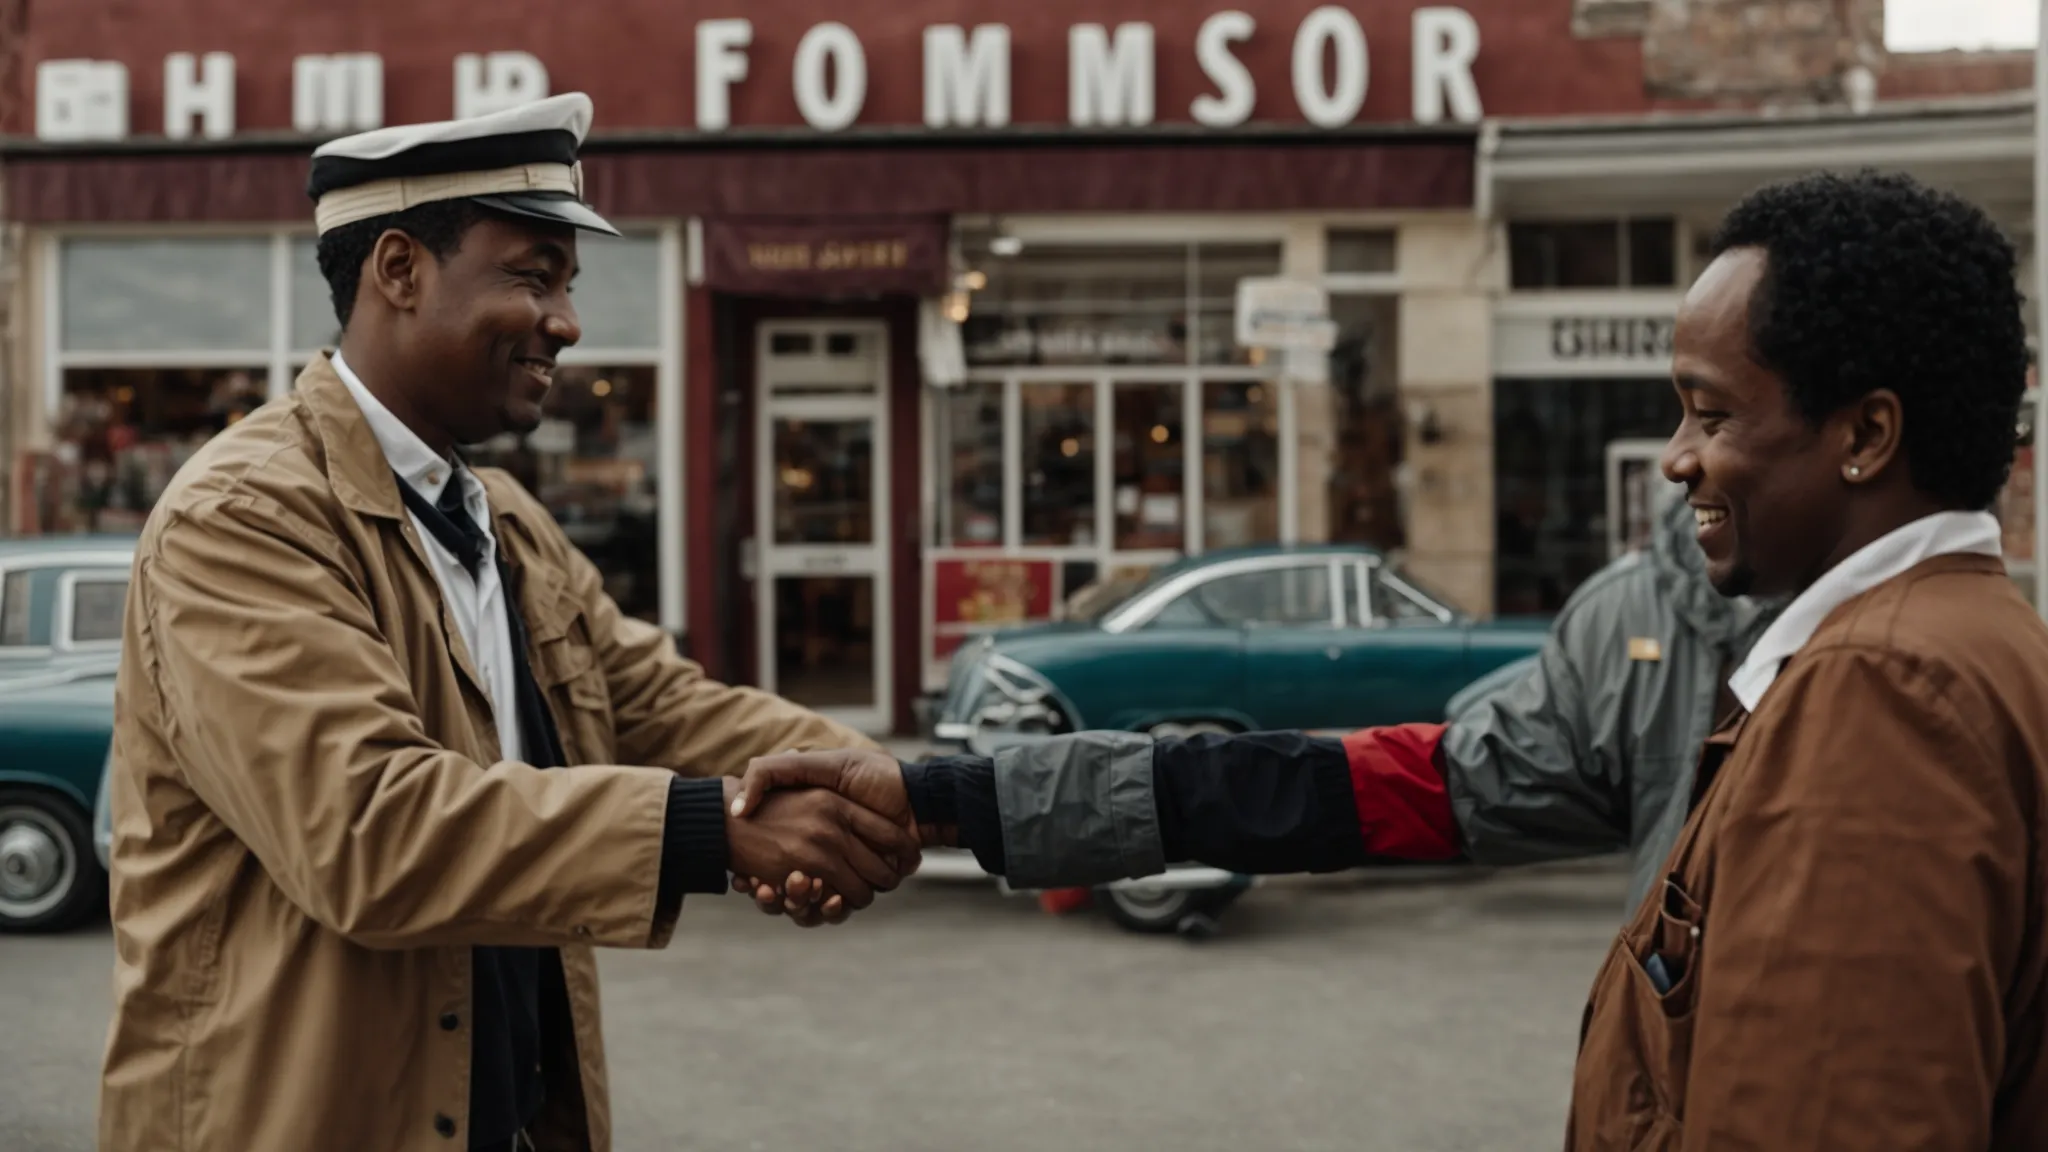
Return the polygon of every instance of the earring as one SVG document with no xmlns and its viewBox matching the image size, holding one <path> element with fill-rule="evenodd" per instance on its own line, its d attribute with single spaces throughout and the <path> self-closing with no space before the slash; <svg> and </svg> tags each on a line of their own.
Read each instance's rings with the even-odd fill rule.
<svg viewBox="0 0 2048 1152">
<path fill-rule="evenodd" d="M 1848 476 L 1852 479 L 1860 478 L 1861 473 L 1860 466 L 1851 465 L 1848 469 Z"/>
</svg>

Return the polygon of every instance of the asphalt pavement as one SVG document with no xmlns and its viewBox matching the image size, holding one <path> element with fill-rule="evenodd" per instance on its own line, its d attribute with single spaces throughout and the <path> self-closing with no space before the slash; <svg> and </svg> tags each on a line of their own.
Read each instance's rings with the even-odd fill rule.
<svg viewBox="0 0 2048 1152">
<path fill-rule="evenodd" d="M 843 927 L 801 932 L 733 897 L 691 898 L 670 949 L 604 955 L 605 1005 L 619 1152 L 676 1149 L 742 1152 L 841 1152 L 1324 1149 L 1348 1152 L 1518 1152 L 1559 1147 L 1582 1000 L 1621 915 L 1627 876 L 1611 862 L 1599 863 L 1510 873 L 1383 872 L 1269 881 L 1229 909 L 1221 936 L 1201 943 L 1126 933 L 1095 910 L 1048 916 L 1029 897 L 1000 895 L 991 884 L 916 880 Z M 8 1152 L 86 1152 L 92 1148 L 98 1072 L 110 1001 L 111 938 L 103 926 L 56 938 L 0 937 L 0 1148 Z"/>
</svg>

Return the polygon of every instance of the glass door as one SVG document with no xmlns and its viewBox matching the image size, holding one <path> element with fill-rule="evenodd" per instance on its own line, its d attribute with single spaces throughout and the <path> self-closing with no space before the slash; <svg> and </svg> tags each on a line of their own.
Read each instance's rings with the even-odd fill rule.
<svg viewBox="0 0 2048 1152">
<path fill-rule="evenodd" d="M 763 688 L 871 734 L 891 729 L 891 577 L 888 561 L 886 378 L 888 359 L 886 332 L 879 323 L 797 321 L 764 323 L 760 331 L 756 493 L 760 556 L 756 591 L 760 678 Z"/>
</svg>

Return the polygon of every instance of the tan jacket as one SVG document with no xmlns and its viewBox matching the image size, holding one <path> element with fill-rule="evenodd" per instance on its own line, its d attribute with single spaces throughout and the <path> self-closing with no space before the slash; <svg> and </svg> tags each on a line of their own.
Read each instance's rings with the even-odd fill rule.
<svg viewBox="0 0 2048 1152">
<path fill-rule="evenodd" d="M 548 1085 L 544 1149 L 609 1149 L 610 1121 L 593 947 L 662 948 L 675 928 L 653 915 L 670 774 L 736 774 L 749 757 L 791 747 L 872 746 L 865 738 L 772 696 L 708 681 L 660 629 L 620 614 L 594 569 L 534 499 L 499 471 L 481 471 L 531 636 L 529 656 L 574 768 L 544 771 L 498 759 L 492 715 L 378 443 L 324 356 L 301 375 L 296 391 L 215 437 L 164 493 L 141 537 L 124 635 L 111 775 L 113 913 L 118 954 L 115 1011 L 105 1059 L 99 1135 L 102 1152 L 445 1151 L 467 1146 L 471 945 L 557 946 L 562 950 L 581 1065 L 580 1085 Z"/>
<path fill-rule="evenodd" d="M 2048 632 L 1994 557 L 1936 556 L 1839 607 L 1783 670 L 1752 716 L 1737 715 L 1707 745 L 1693 812 L 1668 863 L 1669 882 L 1648 897 L 1611 951 L 1587 1007 L 1567 1144 L 1573 1152 L 1719 1152 L 1724 1149 L 1800 1149 L 1809 1152 L 2035 1152 L 2048 1147 L 2048 731 Z M 1661 995 L 1647 969 L 1653 951 L 1679 972 Z"/>
</svg>

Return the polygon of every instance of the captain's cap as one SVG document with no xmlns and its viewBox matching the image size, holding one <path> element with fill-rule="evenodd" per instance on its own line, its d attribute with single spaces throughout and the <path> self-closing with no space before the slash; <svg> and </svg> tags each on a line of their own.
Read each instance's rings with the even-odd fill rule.
<svg viewBox="0 0 2048 1152">
<path fill-rule="evenodd" d="M 590 97 L 580 92 L 562 94 L 479 117 L 383 128 L 330 141 L 314 151 L 308 183 L 319 233 L 438 200 L 468 199 L 498 211 L 615 235 L 619 232 L 582 200 L 582 173 L 577 153 L 594 117 Z"/>
</svg>

